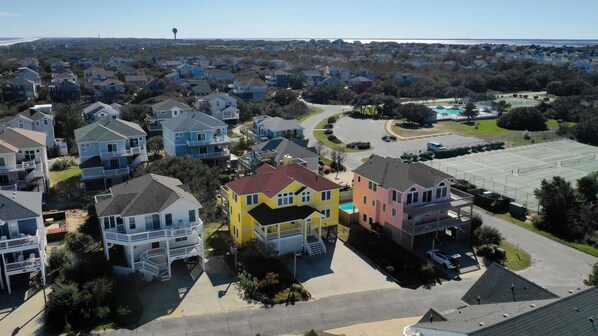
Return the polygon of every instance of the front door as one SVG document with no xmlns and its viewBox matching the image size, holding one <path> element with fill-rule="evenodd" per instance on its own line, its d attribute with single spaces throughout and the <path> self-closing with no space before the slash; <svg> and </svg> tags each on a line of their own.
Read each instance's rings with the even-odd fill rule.
<svg viewBox="0 0 598 336">
<path fill-rule="evenodd" d="M 160 219 L 158 214 L 154 214 L 152 217 L 153 225 L 153 229 L 160 229 Z"/>
<path fill-rule="evenodd" d="M 13 239 L 18 238 L 19 236 L 18 224 L 16 222 L 13 222 L 9 223 L 10 238 Z"/>
</svg>

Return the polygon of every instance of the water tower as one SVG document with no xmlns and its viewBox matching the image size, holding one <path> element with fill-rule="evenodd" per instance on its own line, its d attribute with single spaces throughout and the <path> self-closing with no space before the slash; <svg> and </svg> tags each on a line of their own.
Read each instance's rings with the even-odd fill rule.
<svg viewBox="0 0 598 336">
<path fill-rule="evenodd" d="M 176 40 L 176 35 L 178 31 L 177 28 L 173 28 L 172 31 L 174 35 L 174 40 Z"/>
</svg>

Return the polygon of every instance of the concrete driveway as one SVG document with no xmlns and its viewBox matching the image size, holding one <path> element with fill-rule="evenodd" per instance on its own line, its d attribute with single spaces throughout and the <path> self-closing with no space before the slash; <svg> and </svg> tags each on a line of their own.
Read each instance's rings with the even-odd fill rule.
<svg viewBox="0 0 598 336">
<path fill-rule="evenodd" d="M 297 278 L 308 290 L 314 299 L 318 299 L 337 295 L 355 293 L 374 290 L 394 288 L 399 288 L 392 278 L 383 273 L 373 264 L 359 255 L 338 239 L 336 245 L 327 244 L 327 254 L 310 257 L 306 256 L 297 260 Z M 285 266 L 292 274 L 293 270 L 293 257 L 286 257 L 284 261 Z"/>
</svg>

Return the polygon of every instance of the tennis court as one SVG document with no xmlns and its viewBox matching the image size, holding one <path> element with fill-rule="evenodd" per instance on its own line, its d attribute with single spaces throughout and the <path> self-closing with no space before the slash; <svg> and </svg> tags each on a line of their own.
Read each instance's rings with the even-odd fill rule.
<svg viewBox="0 0 598 336">
<path fill-rule="evenodd" d="M 511 197 L 518 203 L 526 204 L 530 210 L 537 210 L 538 203 L 533 193 L 535 188 L 539 187 L 542 179 L 550 179 L 554 176 L 560 176 L 575 184 L 576 179 L 598 170 L 598 147 L 591 146 L 568 140 L 560 140 L 546 143 L 510 148 L 503 150 L 471 154 L 460 157 L 426 162 L 426 164 L 452 175 L 458 179 L 465 179 L 480 187 Z"/>
</svg>

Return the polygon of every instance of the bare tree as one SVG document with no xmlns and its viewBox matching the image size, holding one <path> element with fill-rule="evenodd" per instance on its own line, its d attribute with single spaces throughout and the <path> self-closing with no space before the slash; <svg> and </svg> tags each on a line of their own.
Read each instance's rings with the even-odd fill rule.
<svg viewBox="0 0 598 336">
<path fill-rule="evenodd" d="M 319 156 L 325 156 L 327 151 L 324 143 L 318 140 L 317 142 L 316 140 L 315 148 Z"/>
<path fill-rule="evenodd" d="M 333 152 L 333 160 L 336 164 L 336 168 L 337 172 L 335 179 L 338 179 L 338 175 L 341 169 L 343 169 L 343 165 L 346 160 L 347 155 L 345 151 L 335 150 Z"/>
</svg>

